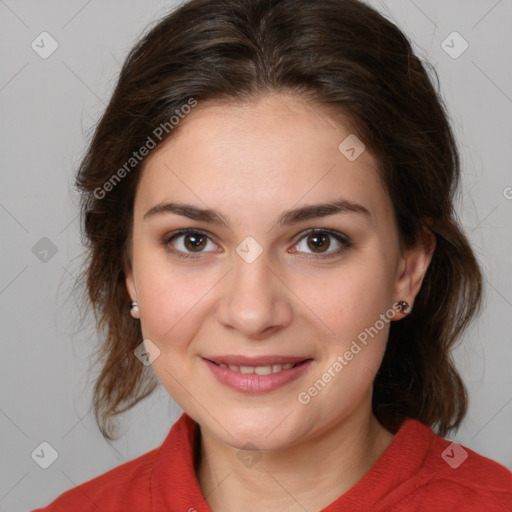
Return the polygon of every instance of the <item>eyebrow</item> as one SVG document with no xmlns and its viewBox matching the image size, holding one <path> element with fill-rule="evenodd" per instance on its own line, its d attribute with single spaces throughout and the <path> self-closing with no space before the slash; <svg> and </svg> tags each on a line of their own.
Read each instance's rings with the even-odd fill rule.
<svg viewBox="0 0 512 512">
<path fill-rule="evenodd" d="M 344 213 L 356 213 L 371 217 L 369 210 L 362 205 L 342 199 L 339 199 L 334 201 L 320 204 L 314 204 L 286 211 L 282 215 L 277 222 L 275 227 L 288 226 L 293 225 L 305 220 L 337 214 Z M 224 226 L 229 229 L 229 224 L 223 215 L 213 209 L 204 209 L 188 204 L 173 202 L 164 202 L 156 205 L 148 210 L 144 215 L 143 220 L 159 215 L 170 213 L 187 217 L 191 219 Z"/>
</svg>

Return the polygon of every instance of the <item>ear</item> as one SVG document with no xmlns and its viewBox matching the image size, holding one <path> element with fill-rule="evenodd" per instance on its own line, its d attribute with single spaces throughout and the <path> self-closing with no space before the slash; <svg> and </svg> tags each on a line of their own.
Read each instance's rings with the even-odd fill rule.
<svg viewBox="0 0 512 512">
<path fill-rule="evenodd" d="M 421 288 L 422 283 L 433 255 L 436 245 L 436 239 L 434 234 L 425 227 L 419 235 L 417 242 L 412 246 L 403 248 L 397 279 L 395 286 L 395 301 L 403 300 L 409 303 L 412 308 L 415 299 Z"/>
<path fill-rule="evenodd" d="M 133 272 L 132 264 L 129 258 L 125 257 L 123 265 L 125 276 L 125 282 L 128 293 L 132 301 L 137 301 L 137 296 Z"/>
</svg>

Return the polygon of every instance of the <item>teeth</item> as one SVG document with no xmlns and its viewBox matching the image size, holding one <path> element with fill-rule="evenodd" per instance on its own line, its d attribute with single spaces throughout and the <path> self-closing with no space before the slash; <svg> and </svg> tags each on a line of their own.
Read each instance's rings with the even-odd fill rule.
<svg viewBox="0 0 512 512">
<path fill-rule="evenodd" d="M 254 373 L 258 374 L 259 375 L 267 375 L 273 373 L 273 367 L 271 366 L 260 366 L 254 368 Z"/>
<path fill-rule="evenodd" d="M 251 374 L 255 373 L 259 375 L 266 375 L 279 372 L 283 370 L 292 368 L 295 365 L 291 363 L 281 364 L 277 364 L 265 366 L 244 366 L 228 365 L 221 363 L 218 365 L 223 368 L 228 368 L 232 371 L 241 373 L 246 374 Z"/>
</svg>

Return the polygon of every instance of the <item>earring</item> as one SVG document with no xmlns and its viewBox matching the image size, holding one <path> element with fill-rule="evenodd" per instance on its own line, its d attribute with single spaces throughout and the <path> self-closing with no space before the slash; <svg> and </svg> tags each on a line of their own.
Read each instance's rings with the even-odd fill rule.
<svg viewBox="0 0 512 512">
<path fill-rule="evenodd" d="M 395 305 L 399 311 L 405 314 L 406 315 L 410 313 L 412 308 L 411 307 L 406 301 L 398 301 Z"/>
<path fill-rule="evenodd" d="M 131 308 L 130 313 L 133 318 L 138 319 L 139 319 L 140 315 L 139 314 L 139 310 L 138 303 L 135 301 L 134 300 L 131 304 Z"/>
</svg>

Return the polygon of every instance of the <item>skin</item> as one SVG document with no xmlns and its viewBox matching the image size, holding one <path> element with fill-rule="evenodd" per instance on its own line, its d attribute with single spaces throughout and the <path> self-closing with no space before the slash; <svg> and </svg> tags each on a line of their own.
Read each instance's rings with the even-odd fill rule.
<svg viewBox="0 0 512 512">
<path fill-rule="evenodd" d="M 320 510 L 349 489 L 363 477 L 394 438 L 377 420 L 371 410 L 372 383 L 383 356 L 389 329 L 389 321 L 307 405 L 297 398 L 325 373 L 365 328 L 372 326 L 398 299 L 413 304 L 435 248 L 434 238 L 426 232 L 415 247 L 402 248 L 393 214 L 393 206 L 376 170 L 377 164 L 367 149 L 354 161 L 349 161 L 337 147 L 351 133 L 349 125 L 334 121 L 318 107 L 292 95 L 272 93 L 245 104 L 200 104 L 181 123 L 177 132 L 146 160 L 135 198 L 130 262 L 126 267 L 126 284 L 130 297 L 138 302 L 143 336 L 159 348 L 160 354 L 151 364 L 156 376 L 170 395 L 201 427 L 201 450 L 196 472 L 199 485 L 211 509 L 215 512 Z M 298 355 L 314 359 L 304 375 L 272 392 L 251 394 L 235 391 L 218 382 L 201 357 L 223 354 L 264 355 Z M 364 206 L 370 214 L 347 212 L 305 220 L 291 226 L 277 226 L 276 221 L 287 210 L 342 198 Z M 170 201 L 181 202 L 218 211 L 226 218 L 229 228 L 167 212 L 143 218 L 153 206 Z M 185 235 L 168 242 L 167 247 L 197 256 L 194 260 L 173 255 L 162 242 L 166 236 L 182 228 L 199 228 L 209 236 L 197 253 Z M 336 255 L 342 245 L 331 236 L 315 253 L 314 236 L 302 232 L 314 228 L 330 229 L 350 237 L 351 245 Z M 255 239 L 264 252 L 249 264 L 235 250 L 248 235 Z M 249 441 L 256 449 L 257 463 L 247 466 L 238 456 Z M 309 256 L 324 253 L 331 256 L 312 260 Z M 399 321 L 405 314 L 397 313 L 391 321 Z"/>
</svg>

